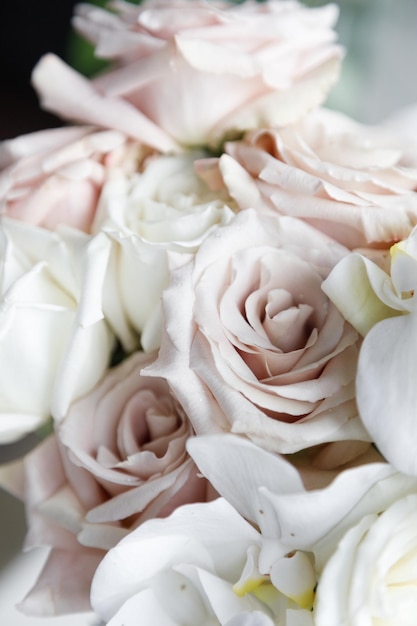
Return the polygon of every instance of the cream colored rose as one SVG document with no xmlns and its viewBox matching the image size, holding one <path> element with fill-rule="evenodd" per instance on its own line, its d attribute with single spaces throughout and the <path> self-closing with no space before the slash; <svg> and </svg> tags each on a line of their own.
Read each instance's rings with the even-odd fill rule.
<svg viewBox="0 0 417 626">
<path fill-rule="evenodd" d="M 159 358 L 149 371 L 167 377 L 184 406 L 198 434 L 226 430 L 246 435 L 266 448 L 287 453 L 327 441 L 369 438 L 358 420 L 355 403 L 354 380 L 356 372 L 358 335 L 343 318 L 321 289 L 323 279 L 331 268 L 348 251 L 301 221 L 277 216 L 263 216 L 255 211 L 247 210 L 237 214 L 230 224 L 212 233 L 203 244 L 192 261 L 177 271 L 163 297 L 166 326 Z"/>
<path fill-rule="evenodd" d="M 377 626 L 381 624 L 388 626 L 412 626 L 415 622 L 417 607 L 417 584 L 416 580 L 417 558 L 417 495 L 414 493 L 396 501 L 385 510 L 364 516 L 359 523 L 348 530 L 341 540 L 336 550 L 327 563 L 319 580 L 315 610 L 315 625 L 320 626 L 334 626 L 339 623 L 348 626 Z"/>
<path fill-rule="evenodd" d="M 416 160 L 407 156 L 410 145 L 402 135 L 389 128 L 364 126 L 339 113 L 324 109 L 318 109 L 304 118 L 298 123 L 285 128 L 255 132 L 247 136 L 244 141 L 228 143 L 227 154 L 220 158 L 219 166 L 226 187 L 241 208 L 253 207 L 301 218 L 350 248 L 369 246 L 385 247 L 407 236 L 417 221 L 417 175 Z"/>
<path fill-rule="evenodd" d="M 339 74 L 341 51 L 334 43 L 335 34 L 332 28 L 338 14 L 334 5 L 312 10 L 297 2 L 281 2 L 274 0 L 265 3 L 245 2 L 237 5 L 223 2 L 193 2 L 149 0 L 137 6 L 120 1 L 113 4 L 113 13 L 85 4 L 78 5 L 74 26 L 95 45 L 96 56 L 111 60 L 110 69 L 88 82 L 50 54 L 43 58 L 35 70 L 33 79 L 44 106 L 65 117 L 121 130 L 160 150 L 168 151 L 179 145 L 216 145 L 223 138 L 250 128 L 292 122 L 322 102 Z"/>
<path fill-rule="evenodd" d="M 10 442 L 37 428 L 52 416 L 57 419 L 62 418 L 71 402 L 94 386 L 107 368 L 115 340 L 102 313 L 102 288 L 110 250 L 109 243 L 103 233 L 93 239 L 78 231 L 66 230 L 58 234 L 3 217 L 0 227 L 0 239 L 2 266 L 0 289 L 0 360 L 4 365 L 0 382 L 0 442 Z"/>
<path fill-rule="evenodd" d="M 160 302 L 162 292 L 168 283 L 172 267 L 182 264 L 190 259 L 207 236 L 233 217 L 234 203 L 226 192 L 212 192 L 195 172 L 195 161 L 201 156 L 198 152 L 180 156 L 152 156 L 145 164 L 143 171 L 108 182 L 103 189 L 93 230 L 106 232 L 113 242 L 112 266 L 107 279 L 107 296 L 105 312 L 127 351 L 136 347 L 140 336 L 142 347 L 149 352 L 159 347 L 162 323 Z"/>
</svg>

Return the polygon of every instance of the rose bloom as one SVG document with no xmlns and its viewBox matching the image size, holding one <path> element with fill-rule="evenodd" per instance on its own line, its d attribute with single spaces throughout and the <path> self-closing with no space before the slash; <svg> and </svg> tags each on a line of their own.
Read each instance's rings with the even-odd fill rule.
<svg viewBox="0 0 417 626">
<path fill-rule="evenodd" d="M 214 167 L 219 167 L 224 183 L 241 208 L 256 207 L 268 211 L 272 210 L 303 219 L 350 248 L 374 246 L 387 248 L 392 243 L 407 236 L 417 221 L 417 163 L 410 150 L 410 143 L 402 134 L 386 127 L 366 127 L 339 113 L 319 108 L 296 124 L 283 128 L 249 133 L 245 140 L 227 144 L 226 153 Z M 204 175 L 219 187 L 219 176 L 207 166 Z"/>
<path fill-rule="evenodd" d="M 110 252 L 110 244 L 104 234 L 91 238 L 80 231 L 62 229 L 55 233 L 8 218 L 2 218 L 0 225 L 2 268 L 0 287 L 0 361 L 3 365 L 0 383 L 0 443 L 11 442 L 38 428 L 52 416 L 58 420 L 65 414 L 71 402 L 91 389 L 98 381 L 108 367 L 115 340 L 102 312 L 102 293 L 105 274 Z"/>
<path fill-rule="evenodd" d="M 104 231 L 113 241 L 112 265 L 107 278 L 105 312 L 122 344 L 127 351 L 135 349 L 140 338 L 143 349 L 150 351 L 159 348 L 162 324 L 161 313 L 161 294 L 168 283 L 171 269 L 188 261 L 195 253 L 199 246 L 210 233 L 233 218 L 234 203 L 225 191 L 212 192 L 195 172 L 195 162 L 202 155 L 192 152 L 182 156 L 154 156 L 145 161 L 142 171 L 109 181 L 103 188 L 93 228 L 95 232 Z"/>
<path fill-rule="evenodd" d="M 128 153 L 134 150 L 122 133 L 114 131 L 98 131 L 90 127 L 68 127 L 37 132 L 0 143 L 0 212 L 14 218 L 53 230 L 60 224 L 65 224 L 86 232 L 90 230 L 102 185 L 109 176 L 111 170 L 114 176 L 118 169 L 124 172 L 131 170 L 133 157 Z M 140 148 L 136 147 L 137 159 L 140 159 Z"/>
<path fill-rule="evenodd" d="M 318 586 L 315 614 L 315 625 L 320 626 L 331 626 L 341 623 L 351 626 L 358 626 L 365 623 L 373 626 L 382 623 L 388 626 L 413 626 L 417 609 L 416 557 L 417 549 L 417 492 L 396 501 L 383 512 L 377 511 L 362 518 L 358 524 L 347 531 L 325 567 Z"/>
<path fill-rule="evenodd" d="M 112 13 L 84 4 L 79 5 L 74 23 L 79 32 L 93 42 L 98 57 L 110 60 L 110 68 L 89 83 L 51 55 L 43 58 L 35 70 L 33 80 L 45 107 L 65 117 L 131 131 L 131 135 L 161 150 L 171 150 L 177 143 L 189 145 L 215 145 L 226 135 L 265 125 L 291 122 L 322 102 L 339 73 L 341 50 L 334 44 L 335 34 L 332 28 L 337 16 L 335 5 L 311 10 L 298 3 L 272 1 L 261 4 L 246 2 L 236 6 L 230 3 L 167 1 L 151 0 L 138 6 L 122 1 L 112 3 Z"/>
<path fill-rule="evenodd" d="M 286 217 L 267 216 L 248 210 L 237 214 L 230 224 L 214 232 L 202 245 L 192 261 L 175 272 L 169 287 L 163 296 L 166 327 L 158 360 L 148 369 L 152 373 L 166 377 L 184 406 L 198 435 L 222 429 L 243 434 L 269 449 L 289 453 L 324 442 L 342 440 L 370 440 L 357 417 L 354 388 L 358 347 L 358 334 L 344 319 L 320 288 L 323 280 L 335 263 L 347 253 L 345 249 L 301 221 Z"/>
<path fill-rule="evenodd" d="M 140 372 L 155 356 L 136 353 L 116 367 L 112 368 L 92 392 L 73 404 L 55 434 L 45 440 L 23 460 L 24 486 L 23 498 L 26 506 L 28 529 L 25 548 L 42 545 L 51 546 L 50 556 L 36 584 L 20 608 L 25 612 L 35 614 L 53 614 L 88 610 L 90 581 L 95 569 L 105 553 L 123 537 L 147 519 L 167 516 L 180 505 L 213 497 L 206 480 L 198 476 L 196 466 L 186 452 L 185 443 L 193 431 L 181 407 L 172 396 L 166 381 L 158 378 L 141 377 Z"/>
</svg>

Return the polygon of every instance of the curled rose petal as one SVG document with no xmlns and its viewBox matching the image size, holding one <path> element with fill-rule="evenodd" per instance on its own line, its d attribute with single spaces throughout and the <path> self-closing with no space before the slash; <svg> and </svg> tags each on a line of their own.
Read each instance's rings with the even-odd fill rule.
<svg viewBox="0 0 417 626">
<path fill-rule="evenodd" d="M 416 160 L 408 157 L 409 143 L 402 134 L 386 127 L 364 126 L 341 114 L 330 110 L 317 109 L 297 123 L 270 130 L 261 130 L 250 133 L 241 141 L 229 142 L 219 161 L 206 164 L 206 170 L 217 168 L 228 191 L 241 208 L 255 207 L 268 212 L 273 211 L 303 219 L 349 248 L 389 245 L 407 236 L 417 222 L 417 175 Z M 206 171 L 205 175 L 213 180 L 215 175 Z"/>
</svg>

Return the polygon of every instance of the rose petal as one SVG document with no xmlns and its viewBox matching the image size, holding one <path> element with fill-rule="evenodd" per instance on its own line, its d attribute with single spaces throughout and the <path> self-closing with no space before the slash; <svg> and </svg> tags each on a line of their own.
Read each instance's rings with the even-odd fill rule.
<svg viewBox="0 0 417 626">
<path fill-rule="evenodd" d="M 174 141 L 140 112 L 127 102 L 116 98 L 105 98 L 96 91 L 91 83 L 52 54 L 47 54 L 38 63 L 32 75 L 32 83 L 39 93 L 43 107 L 48 110 L 70 119 L 118 130 L 163 152 L 175 150 L 177 146 Z"/>
</svg>

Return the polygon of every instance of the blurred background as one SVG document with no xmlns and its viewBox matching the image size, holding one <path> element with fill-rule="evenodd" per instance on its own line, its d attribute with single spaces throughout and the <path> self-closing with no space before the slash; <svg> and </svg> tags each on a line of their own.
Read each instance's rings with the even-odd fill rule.
<svg viewBox="0 0 417 626">
<path fill-rule="evenodd" d="M 332 93 L 327 105 L 348 113 L 360 121 L 376 123 L 400 107 L 417 101 L 417 82 L 415 78 L 415 60 L 417 56 L 417 0 L 338 0 L 340 16 L 337 28 L 341 42 L 347 49 L 341 80 Z M 31 71 L 41 56 L 48 51 L 52 51 L 84 73 L 90 73 L 98 67 L 92 56 L 91 48 L 71 32 L 70 22 L 75 0 L 15 0 L 0 3 L 0 66 L 1 78 L 0 117 L 0 140 L 37 129 L 60 124 L 59 120 L 39 109 L 36 96 L 30 85 Z M 316 6 L 328 5 L 328 0 L 304 0 L 305 5 Z M 93 0 L 94 4 L 104 5 L 104 0 Z"/>
</svg>

